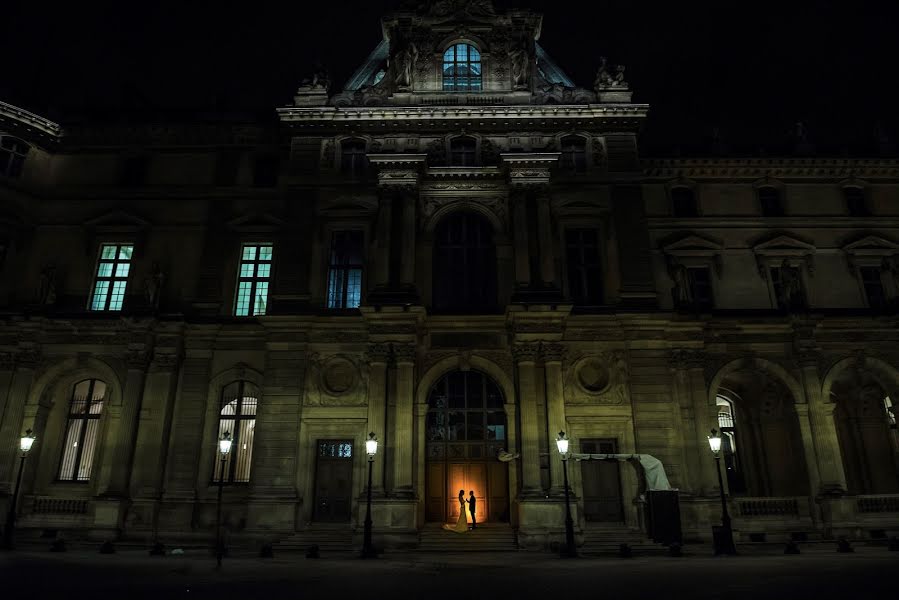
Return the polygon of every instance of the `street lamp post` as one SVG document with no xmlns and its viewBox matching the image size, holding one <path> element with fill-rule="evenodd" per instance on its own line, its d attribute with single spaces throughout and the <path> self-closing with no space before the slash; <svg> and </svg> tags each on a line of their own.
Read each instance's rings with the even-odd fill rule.
<svg viewBox="0 0 899 600">
<path fill-rule="evenodd" d="M 26 458 L 35 440 L 32 430 L 29 429 L 20 439 L 20 450 L 21 454 L 18 472 L 13 494 L 4 529 L 3 540 L 3 548 L 8 549 L 13 549 L 14 545 L 14 530 L 17 513 L 17 501 L 21 485 Z"/>
<path fill-rule="evenodd" d="M 372 522 L 371 515 L 372 493 L 372 472 L 374 459 L 377 452 L 378 444 L 375 433 L 371 432 L 365 444 L 368 461 L 368 478 L 367 495 L 366 514 L 364 522 L 364 531 L 363 546 L 361 558 L 372 558 L 376 557 L 376 553 L 372 545 Z"/>
<path fill-rule="evenodd" d="M 720 463 L 722 439 L 716 428 L 712 428 L 711 433 L 708 437 L 710 448 L 715 458 L 716 464 L 716 471 L 719 485 L 720 499 L 722 510 L 722 524 L 720 536 L 714 540 L 715 544 L 715 551 L 716 555 L 722 554 L 733 555 L 737 554 L 733 538 L 733 532 L 724 489 Z"/>
<path fill-rule="evenodd" d="M 564 486 L 566 515 L 565 519 L 566 541 L 565 547 L 560 555 L 564 558 L 577 558 L 577 551 L 575 542 L 573 521 L 571 511 L 567 464 L 570 457 L 569 450 L 569 441 L 564 431 L 560 431 L 556 444 L 561 456 L 563 466 Z"/>
<path fill-rule="evenodd" d="M 218 482 L 217 503 L 216 530 L 216 553 L 217 569 L 221 568 L 224 551 L 221 532 L 222 495 L 223 491 L 225 474 L 225 464 L 232 447 L 233 442 L 230 432 L 225 432 L 218 441 L 218 447 L 220 455 L 220 474 Z"/>
</svg>

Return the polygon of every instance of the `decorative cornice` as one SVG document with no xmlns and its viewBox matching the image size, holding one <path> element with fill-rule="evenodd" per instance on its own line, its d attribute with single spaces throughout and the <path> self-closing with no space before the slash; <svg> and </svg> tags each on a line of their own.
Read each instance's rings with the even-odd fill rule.
<svg viewBox="0 0 899 600">
<path fill-rule="evenodd" d="M 417 354 L 416 346 L 409 344 L 393 344 L 393 353 L 395 361 L 399 364 L 414 364 Z"/>
<path fill-rule="evenodd" d="M 389 344 L 370 344 L 367 349 L 366 354 L 367 361 L 370 363 L 386 364 L 388 362 L 390 355 L 390 348 Z"/>
<path fill-rule="evenodd" d="M 832 179 L 842 179 L 850 177 L 873 178 L 892 178 L 899 177 L 899 159 L 857 159 L 841 158 L 837 159 L 813 158 L 762 158 L 706 159 L 648 159 L 640 161 L 645 177 L 667 180 L 680 177 L 700 179 L 708 178 L 743 179 L 755 180 L 764 177 L 777 178 Z"/>
<path fill-rule="evenodd" d="M 12 105 L 0 101 L 0 118 L 6 118 L 11 119 L 21 124 L 34 129 L 57 140 L 62 136 L 63 132 L 60 125 L 43 117 Z"/>
<path fill-rule="evenodd" d="M 541 346 L 541 352 L 544 362 L 556 362 L 561 363 L 564 359 L 567 352 L 567 348 L 564 344 L 554 343 L 543 343 Z"/>
<path fill-rule="evenodd" d="M 386 120 L 395 121 L 423 120 L 434 121 L 450 121 L 476 119 L 491 119 L 503 121 L 517 121 L 523 119 L 576 119 L 581 120 L 603 118 L 644 118 L 648 115 L 649 104 L 604 104 L 600 105 L 484 106 L 434 106 L 360 107 L 286 107 L 277 109 L 281 121 L 288 123 L 312 123 L 376 121 Z"/>
<path fill-rule="evenodd" d="M 539 355 L 540 347 L 539 343 L 529 343 L 525 344 L 517 344 L 512 347 L 512 355 L 516 363 L 536 363 Z"/>
</svg>

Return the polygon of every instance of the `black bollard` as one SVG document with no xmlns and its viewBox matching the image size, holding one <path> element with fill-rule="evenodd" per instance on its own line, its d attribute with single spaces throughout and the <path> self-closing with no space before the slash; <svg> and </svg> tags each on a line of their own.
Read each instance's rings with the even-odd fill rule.
<svg viewBox="0 0 899 600">
<path fill-rule="evenodd" d="M 100 547 L 99 554 L 115 554 L 115 548 L 112 542 L 107 540 L 103 542 Z"/>
<path fill-rule="evenodd" d="M 627 543 L 622 543 L 619 547 L 619 558 L 631 558 L 633 554 L 631 547 Z"/>
<path fill-rule="evenodd" d="M 160 542 L 155 542 L 149 551 L 150 556 L 165 556 L 165 549 L 164 545 Z"/>
<path fill-rule="evenodd" d="M 313 545 L 308 548 L 306 555 L 306 559 L 316 559 L 320 558 L 319 551 L 319 545 Z"/>
<path fill-rule="evenodd" d="M 848 540 L 844 538 L 840 538 L 837 543 L 837 551 L 840 553 L 850 553 L 855 552 Z"/>
</svg>

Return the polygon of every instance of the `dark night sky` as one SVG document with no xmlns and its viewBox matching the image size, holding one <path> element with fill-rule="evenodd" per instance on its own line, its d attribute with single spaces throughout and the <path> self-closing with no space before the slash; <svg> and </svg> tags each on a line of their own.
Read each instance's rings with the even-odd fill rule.
<svg viewBox="0 0 899 600">
<path fill-rule="evenodd" d="M 754 2 L 700 1 L 655 3 L 619 0 L 509 0 L 495 5 L 537 8 L 545 14 L 541 44 L 580 85 L 590 87 L 600 55 L 627 66 L 636 101 L 653 105 L 643 146 L 658 154 L 707 154 L 713 128 L 717 126 L 731 154 L 783 154 L 789 150 L 789 132 L 796 121 L 804 121 L 816 153 L 829 155 L 895 153 L 899 142 L 897 75 L 899 9 L 882 0 L 847 2 L 789 0 Z M 218 107 L 273 119 L 273 107 L 289 104 L 292 92 L 317 58 L 327 65 L 340 86 L 380 39 L 379 17 L 397 4 L 388 0 L 269 3 L 255 0 L 240 2 L 149 2 L 137 3 L 67 2 L 50 11 L 44 2 L 17 2 L 5 7 L 0 42 L 4 68 L 0 81 L 0 99 L 66 122 L 82 118 L 147 117 L 179 121 L 192 112 Z M 874 143 L 877 122 L 892 144 Z"/>
</svg>

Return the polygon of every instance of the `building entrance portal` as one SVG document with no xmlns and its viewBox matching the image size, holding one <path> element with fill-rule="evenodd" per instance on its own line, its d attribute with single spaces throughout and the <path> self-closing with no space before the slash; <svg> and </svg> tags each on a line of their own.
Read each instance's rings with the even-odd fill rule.
<svg viewBox="0 0 899 600">
<path fill-rule="evenodd" d="M 623 507 L 621 491 L 621 480 L 618 461 L 599 460 L 581 461 L 581 470 L 583 486 L 584 517 L 587 522 L 623 522 Z M 618 453 L 617 440 L 611 439 L 599 439 L 581 441 L 582 451 L 587 454 L 614 454 Z"/>
<path fill-rule="evenodd" d="M 473 490 L 477 501 L 477 522 L 509 522 L 508 466 L 497 459 L 498 452 L 506 447 L 506 421 L 503 396 L 495 382 L 482 373 L 474 371 L 458 371 L 446 375 L 436 383 L 429 396 L 429 410 L 427 418 L 426 437 L 427 450 L 426 515 L 429 522 L 455 522 L 459 515 L 460 507 L 457 494 L 463 489 L 466 500 Z"/>
<path fill-rule="evenodd" d="M 315 483 L 315 503 L 313 520 L 317 522 L 349 522 L 351 513 L 353 463 L 353 447 L 352 440 L 318 440 L 317 445 Z"/>
</svg>

